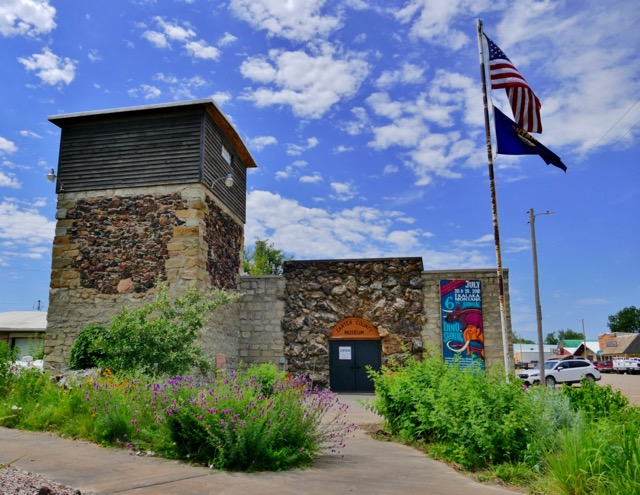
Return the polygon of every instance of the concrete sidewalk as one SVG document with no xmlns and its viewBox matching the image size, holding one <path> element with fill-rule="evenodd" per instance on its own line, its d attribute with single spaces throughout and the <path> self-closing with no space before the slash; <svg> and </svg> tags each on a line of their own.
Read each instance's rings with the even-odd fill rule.
<svg viewBox="0 0 640 495">
<path fill-rule="evenodd" d="M 278 473 L 260 473 L 252 474 L 219 472 L 164 459 L 134 456 L 121 449 L 106 449 L 91 443 L 60 438 L 50 434 L 25 432 L 0 428 L 0 463 L 11 462 L 17 468 L 39 474 L 49 479 L 80 489 L 82 494 L 191 495 L 214 494 L 218 495 L 333 494 L 401 495 L 417 493 L 432 495 L 512 495 L 516 492 L 501 488 L 479 484 L 458 473 L 448 466 L 430 459 L 415 449 L 391 442 L 382 442 L 372 439 L 359 428 L 340 456 L 321 456 L 310 469 Z M 340 395 L 340 400 L 349 404 L 349 419 L 357 424 L 380 423 L 379 417 L 361 407 L 359 399 L 367 400 L 368 396 Z"/>
</svg>

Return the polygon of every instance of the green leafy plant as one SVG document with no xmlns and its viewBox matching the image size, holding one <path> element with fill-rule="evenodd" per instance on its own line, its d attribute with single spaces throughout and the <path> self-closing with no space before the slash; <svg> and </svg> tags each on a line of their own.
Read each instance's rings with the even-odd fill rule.
<svg viewBox="0 0 640 495">
<path fill-rule="evenodd" d="M 102 325 L 93 324 L 87 327 L 80 332 L 71 349 L 70 353 L 69 368 L 75 370 L 80 370 L 98 367 L 101 359 L 105 357 L 105 352 L 104 347 L 109 341 L 109 333 L 107 328 Z"/>
<path fill-rule="evenodd" d="M 12 364 L 16 358 L 16 354 L 15 350 L 9 348 L 9 345 L 5 342 L 0 342 L 0 397 L 5 396 L 12 386 L 14 379 L 14 375 L 11 370 Z"/>
<path fill-rule="evenodd" d="M 167 374 L 172 375 L 184 374 L 195 368 L 206 373 L 211 367 L 211 361 L 200 345 L 199 337 L 203 331 L 210 312 L 225 304 L 237 299 L 238 295 L 219 290 L 204 294 L 191 287 L 181 296 L 171 301 L 166 285 L 162 285 L 158 287 L 153 301 L 137 309 L 124 308 L 106 328 L 96 325 L 89 326 L 81 332 L 71 351 L 71 365 L 73 369 L 83 369 L 89 367 L 100 367 L 122 372 L 136 372 L 151 375 Z"/>
<path fill-rule="evenodd" d="M 253 249 L 245 249 L 243 256 L 243 270 L 250 275 L 276 275 L 282 273 L 283 266 L 284 262 L 292 258 L 286 256 L 283 251 L 275 248 L 274 244 L 266 239 L 257 238 Z"/>
<path fill-rule="evenodd" d="M 603 386 L 583 380 L 580 387 L 562 386 L 562 392 L 569 400 L 572 408 L 580 411 L 594 420 L 607 417 L 618 413 L 629 406 L 629 401 L 619 390 L 615 390 L 609 385 Z"/>
<path fill-rule="evenodd" d="M 501 374 L 486 374 L 482 369 L 471 367 L 463 368 L 457 364 L 447 365 L 440 356 L 420 360 L 409 359 L 404 366 L 383 368 L 379 373 L 371 372 L 377 397 L 373 407 L 384 417 L 392 432 L 409 441 L 426 441 L 440 443 L 439 450 L 444 457 L 468 468 L 479 468 L 491 463 L 521 460 L 528 440 L 526 421 L 528 412 L 524 406 L 523 393 L 521 385 L 506 382 Z"/>
</svg>

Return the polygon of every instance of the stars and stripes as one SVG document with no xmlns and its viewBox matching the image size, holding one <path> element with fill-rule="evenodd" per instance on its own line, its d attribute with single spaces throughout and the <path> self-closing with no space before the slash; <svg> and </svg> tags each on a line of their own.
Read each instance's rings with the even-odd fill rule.
<svg viewBox="0 0 640 495">
<path fill-rule="evenodd" d="M 491 84 L 491 89 L 505 89 L 510 102 L 515 120 L 525 131 L 536 133 L 542 133 L 542 128 L 540 114 L 541 103 L 524 78 L 501 49 L 485 35 L 488 43 L 489 53 L 489 72 Z"/>
</svg>

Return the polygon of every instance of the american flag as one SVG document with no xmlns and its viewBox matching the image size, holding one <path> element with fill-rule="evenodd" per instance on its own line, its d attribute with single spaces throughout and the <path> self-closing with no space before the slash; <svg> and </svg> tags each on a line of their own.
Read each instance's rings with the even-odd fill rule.
<svg viewBox="0 0 640 495">
<path fill-rule="evenodd" d="M 524 78 L 501 49 L 485 35 L 489 49 L 489 71 L 491 83 L 491 89 L 505 89 L 513 111 L 514 118 L 521 128 L 533 133 L 542 133 L 542 128 L 540 114 L 541 103 Z"/>
</svg>

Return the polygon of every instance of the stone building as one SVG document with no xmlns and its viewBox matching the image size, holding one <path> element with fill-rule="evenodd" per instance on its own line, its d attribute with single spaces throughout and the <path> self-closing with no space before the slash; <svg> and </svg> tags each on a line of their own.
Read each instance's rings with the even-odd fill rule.
<svg viewBox="0 0 640 495">
<path fill-rule="evenodd" d="M 240 275 L 246 205 L 246 169 L 257 166 L 233 127 L 210 99 L 189 102 L 54 116 L 49 120 L 62 129 L 56 188 L 58 196 L 45 350 L 46 365 L 63 369 L 68 363 L 70 349 L 79 331 L 93 323 L 107 324 L 124 307 L 134 307 L 148 301 L 159 282 L 166 282 L 171 293 L 179 293 L 192 283 L 201 288 L 215 287 L 242 291 L 243 297 L 214 314 L 202 342 L 220 365 L 236 368 L 240 363 L 274 362 L 294 373 L 307 373 L 319 384 L 343 390 L 368 390 L 365 365 L 376 368 L 390 359 L 422 354 L 427 347 L 479 360 L 486 367 L 504 364 L 496 269 L 424 271 L 421 258 L 287 261 L 283 276 L 248 277 Z M 461 293 L 462 305 L 444 307 L 444 286 Z M 508 309 L 508 271 L 504 270 L 505 290 Z M 506 335 L 511 346 L 510 318 L 508 313 Z"/>
</svg>

